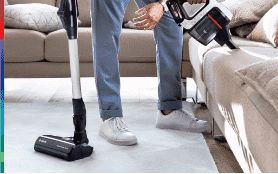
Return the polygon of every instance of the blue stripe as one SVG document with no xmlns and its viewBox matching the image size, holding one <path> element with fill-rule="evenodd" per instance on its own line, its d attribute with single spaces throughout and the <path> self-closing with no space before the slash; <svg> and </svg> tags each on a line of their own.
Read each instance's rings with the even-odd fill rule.
<svg viewBox="0 0 278 174">
<path fill-rule="evenodd" d="M 1 136 L 4 135 L 4 40 L 1 40 L 0 44 L 1 52 L 1 62 L 0 60 L 1 67 L 0 65 L 1 69 L 1 73 L 0 71 L 1 76 L 1 80 L 0 85 L 1 83 L 1 90 L 0 88 L 1 92 Z"/>
<path fill-rule="evenodd" d="M 0 40 L 0 49 L 1 53 L 0 68 L 0 76 L 1 74 L 0 87 L 1 107 L 1 118 L 0 122 L 1 128 L 0 130 L 1 134 L 0 142 L 1 158 L 0 172 L 3 173 L 4 173 L 4 40 Z"/>
</svg>

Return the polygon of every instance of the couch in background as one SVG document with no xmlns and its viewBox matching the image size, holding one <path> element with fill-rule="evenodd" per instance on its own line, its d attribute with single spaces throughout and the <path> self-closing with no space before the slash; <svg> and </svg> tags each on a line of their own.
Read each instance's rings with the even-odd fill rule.
<svg viewBox="0 0 278 174">
<path fill-rule="evenodd" d="M 63 28 L 49 32 L 45 32 L 28 29 L 19 29 L 6 26 L 4 30 L 4 34 L 5 74 L 5 78 L 41 78 L 70 77 L 69 53 L 68 48 L 68 42 L 66 32 Z M 137 29 L 123 28 L 120 39 L 119 62 L 120 73 L 122 77 L 153 77 L 157 75 L 156 64 L 156 47 L 152 31 L 145 31 Z M 79 10 L 79 19 L 81 22 L 78 29 L 78 48 L 80 63 L 80 71 L 81 77 L 94 77 L 93 66 L 93 62 L 91 36 L 90 1 L 91 0 L 78 0 Z M 183 57 L 181 74 L 182 78 L 191 77 L 191 73 L 192 67 L 189 60 L 188 44 L 189 35 L 184 35 Z M 60 0 L 8 0 L 9 5 L 31 3 L 41 3 L 50 5 L 58 8 L 60 4 Z M 127 7 L 123 22 L 124 24 L 136 17 L 135 13 L 138 9 L 135 1 L 131 0 Z"/>
</svg>

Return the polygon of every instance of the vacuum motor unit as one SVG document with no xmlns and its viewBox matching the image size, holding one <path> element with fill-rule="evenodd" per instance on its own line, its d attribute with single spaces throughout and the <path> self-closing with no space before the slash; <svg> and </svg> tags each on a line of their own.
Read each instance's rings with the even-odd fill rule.
<svg viewBox="0 0 278 174">
<path fill-rule="evenodd" d="M 230 32 L 228 26 L 233 15 L 224 4 L 219 3 L 215 0 L 206 0 L 206 4 L 204 4 L 195 12 L 193 16 L 190 16 L 185 9 L 185 7 L 192 8 L 192 6 L 188 5 L 187 0 L 168 0 L 166 3 L 175 21 L 178 25 L 183 27 L 188 33 L 192 37 L 202 44 L 206 46 L 214 39 L 218 44 L 222 46 L 225 44 L 231 49 L 238 49 L 239 47 L 232 41 Z"/>
</svg>

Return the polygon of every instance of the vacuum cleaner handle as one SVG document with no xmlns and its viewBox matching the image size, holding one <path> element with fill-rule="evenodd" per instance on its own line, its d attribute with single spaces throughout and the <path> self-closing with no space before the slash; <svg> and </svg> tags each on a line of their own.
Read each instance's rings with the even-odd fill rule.
<svg viewBox="0 0 278 174">
<path fill-rule="evenodd" d="M 60 18 L 62 22 L 63 26 L 67 32 L 68 39 L 77 39 L 77 33 L 78 23 L 77 18 L 79 15 L 78 5 L 77 0 L 61 0 L 59 9 L 57 13 Z"/>
<path fill-rule="evenodd" d="M 239 47 L 232 41 L 230 32 L 228 28 L 228 25 L 231 20 L 233 15 L 225 5 L 219 3 L 215 0 L 206 0 L 206 4 L 199 6 L 193 8 L 200 7 L 198 11 L 194 13 L 192 17 L 189 16 L 185 10 L 190 7 L 185 4 L 188 0 L 168 0 L 166 3 L 175 21 L 179 26 L 183 26 L 183 27 L 187 33 L 199 42 L 206 46 L 208 44 L 213 40 L 222 46 L 225 44 L 231 49 L 239 49 Z"/>
<path fill-rule="evenodd" d="M 195 12 L 193 16 L 189 16 L 185 9 L 183 8 L 187 6 L 185 3 L 188 1 L 186 0 L 168 0 L 166 3 L 176 23 L 177 23 L 181 26 L 182 25 L 186 30 L 190 30 L 204 17 L 208 14 L 208 12 L 215 8 L 221 9 L 221 10 L 227 19 L 227 20 L 231 20 L 233 15 L 226 6 L 221 3 L 220 3 L 215 0 L 206 0 L 206 3 L 199 8 L 197 12 Z"/>
<path fill-rule="evenodd" d="M 169 10 L 173 17 L 176 23 L 180 23 L 184 21 L 184 19 L 191 20 L 199 13 L 201 12 L 203 8 L 205 8 L 206 5 L 209 4 L 210 1 L 208 0 L 206 0 L 206 4 L 200 9 L 199 8 L 198 12 L 192 17 L 191 18 L 185 10 L 184 11 L 183 4 L 189 1 L 187 0 L 168 0 L 166 3 L 169 9 Z"/>
<path fill-rule="evenodd" d="M 171 14 L 172 14 L 173 18 L 177 24 L 181 24 L 179 23 L 183 22 L 184 18 L 182 13 L 181 10 L 183 8 L 179 7 L 181 6 L 179 2 L 177 1 L 179 0 L 168 0 L 166 3 Z"/>
</svg>

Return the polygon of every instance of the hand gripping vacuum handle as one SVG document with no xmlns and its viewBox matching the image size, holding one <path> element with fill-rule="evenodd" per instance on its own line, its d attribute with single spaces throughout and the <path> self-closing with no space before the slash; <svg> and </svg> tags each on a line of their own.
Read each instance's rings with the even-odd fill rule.
<svg viewBox="0 0 278 174">
<path fill-rule="evenodd" d="M 206 0 L 206 4 L 196 12 L 194 16 L 190 17 L 186 11 L 184 10 L 183 5 L 183 4 L 187 2 L 187 0 L 168 0 L 166 3 L 169 9 L 169 10 L 173 17 L 176 23 L 182 23 L 185 19 L 187 20 L 191 20 L 203 10 L 210 2 L 209 0 Z"/>
<path fill-rule="evenodd" d="M 225 44 L 231 49 L 239 49 L 239 47 L 232 41 L 231 36 L 228 25 L 233 16 L 229 9 L 222 4 L 217 2 L 216 0 L 206 0 L 206 4 L 202 5 L 198 10 L 193 16 L 189 16 L 185 9 L 183 4 L 187 2 L 187 0 L 168 0 L 166 3 L 175 21 L 179 26 L 183 26 L 190 36 L 194 38 L 199 42 L 206 46 L 208 44 L 213 40 L 222 46 Z"/>
</svg>

